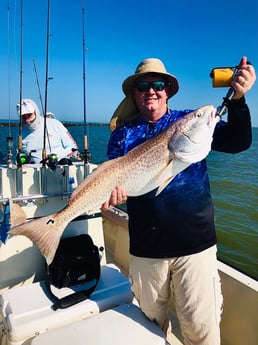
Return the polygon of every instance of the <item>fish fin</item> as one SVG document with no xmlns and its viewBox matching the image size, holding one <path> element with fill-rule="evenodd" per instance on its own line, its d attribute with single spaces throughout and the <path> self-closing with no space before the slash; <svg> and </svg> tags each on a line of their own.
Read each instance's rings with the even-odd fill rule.
<svg viewBox="0 0 258 345">
<path fill-rule="evenodd" d="M 171 160 L 167 165 L 160 173 L 157 177 L 157 186 L 159 187 L 156 193 L 156 196 L 160 194 L 165 187 L 171 182 L 174 176 L 173 173 L 173 160 Z"/>
<path fill-rule="evenodd" d="M 171 160 L 169 164 L 163 169 L 157 179 L 157 182 L 159 187 L 155 195 L 156 196 L 158 196 L 167 186 L 174 178 L 175 176 L 186 168 L 191 164 L 189 163 L 187 163 L 180 160 L 174 159 L 175 160 Z"/>
<path fill-rule="evenodd" d="M 14 227 L 7 233 L 13 235 L 22 235 L 28 237 L 38 248 L 42 254 L 45 258 L 48 264 L 52 262 L 60 240 L 62 234 L 64 230 L 65 226 L 64 224 L 59 224 L 55 221 L 55 217 L 56 213 L 48 216 L 30 220 L 20 225 Z"/>
<path fill-rule="evenodd" d="M 9 199 L 10 211 L 10 221 L 11 227 L 14 227 L 23 223 L 26 221 L 27 217 L 26 213 L 23 210 L 18 204 L 13 202 L 12 199 Z"/>
<path fill-rule="evenodd" d="M 190 165 L 193 163 L 191 162 L 186 162 L 179 159 L 174 159 L 173 162 L 173 177 L 174 177 L 178 174 L 184 170 Z"/>
<path fill-rule="evenodd" d="M 173 180 L 174 176 L 171 177 L 163 182 L 163 184 L 159 186 L 159 187 L 155 195 L 156 196 L 157 196 L 166 188 L 169 183 Z"/>
</svg>

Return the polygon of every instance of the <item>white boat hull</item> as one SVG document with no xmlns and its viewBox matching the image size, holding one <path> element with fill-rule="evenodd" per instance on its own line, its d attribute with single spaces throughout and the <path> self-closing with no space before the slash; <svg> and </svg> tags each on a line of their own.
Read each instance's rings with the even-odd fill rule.
<svg viewBox="0 0 258 345">
<path fill-rule="evenodd" d="M 81 182 L 85 175 L 85 166 L 78 164 L 73 166 L 59 167 L 53 172 L 39 166 L 23 166 L 22 172 L 4 167 L 0 167 L 0 205 L 3 212 L 10 198 L 19 203 L 24 210 L 28 218 L 39 217 L 52 213 L 61 209 L 67 204 L 71 191 Z M 221 326 L 222 334 L 222 345 L 258 345 L 257 321 L 258 317 L 258 283 L 252 279 L 225 264 L 218 262 L 221 277 L 224 300 L 224 309 Z M 128 217 L 126 213 L 115 208 L 103 213 L 98 213 L 92 217 L 84 217 L 77 219 L 69 224 L 64 233 L 65 237 L 73 236 L 82 233 L 89 233 L 97 246 L 105 248 L 102 265 L 112 262 L 118 266 L 123 274 L 127 275 L 130 262 L 128 228 Z M 45 261 L 38 250 L 28 238 L 21 236 L 16 236 L 8 239 L 6 244 L 0 243 L 0 292 L 3 296 L 9 292 L 13 293 L 15 303 L 9 311 L 16 308 L 23 301 L 16 290 L 27 286 L 32 286 L 45 279 Z M 0 345 L 22 345 L 23 341 L 18 342 L 11 341 L 10 326 L 7 321 L 9 315 L 6 311 L 6 305 L 1 304 L 3 334 L 0 333 Z M 183 344 L 175 312 L 173 300 L 170 300 L 169 313 L 173 322 L 173 331 L 168 338 L 173 345 Z M 38 339 L 30 344 L 43 344 Z M 87 168 L 91 171 L 97 166 L 91 165 Z M 35 317 L 37 322 L 41 323 L 40 316 Z M 71 323 L 75 322 L 71 317 Z M 58 325 L 57 330 L 62 325 Z"/>
</svg>

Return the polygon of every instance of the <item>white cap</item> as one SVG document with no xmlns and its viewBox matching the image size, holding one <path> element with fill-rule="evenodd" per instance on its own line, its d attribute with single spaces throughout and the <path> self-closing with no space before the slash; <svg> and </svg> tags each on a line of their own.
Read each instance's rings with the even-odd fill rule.
<svg viewBox="0 0 258 345">
<path fill-rule="evenodd" d="M 55 118 L 55 117 L 54 113 L 50 112 L 48 112 L 47 111 L 46 116 L 50 118 Z"/>
<path fill-rule="evenodd" d="M 25 115 L 26 114 L 31 114 L 35 112 L 35 116 L 31 121 L 24 123 L 27 128 L 31 130 L 34 130 L 38 128 L 40 124 L 41 120 L 41 119 L 38 107 L 34 101 L 30 99 L 23 99 L 21 102 L 21 108 L 20 108 L 20 104 L 17 104 L 17 115 L 20 116 L 20 111 L 21 109 L 21 116 Z"/>
<path fill-rule="evenodd" d="M 29 99 L 23 99 L 21 103 L 21 115 L 30 114 L 36 112 L 36 115 L 39 115 L 39 111 L 37 106 L 34 101 L 33 101 Z M 17 111 L 18 117 L 20 114 L 20 104 L 17 104 Z"/>
</svg>

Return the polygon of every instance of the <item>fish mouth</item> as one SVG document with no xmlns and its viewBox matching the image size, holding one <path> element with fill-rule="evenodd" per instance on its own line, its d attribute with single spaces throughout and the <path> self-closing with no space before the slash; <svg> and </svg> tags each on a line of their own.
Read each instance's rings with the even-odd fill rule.
<svg viewBox="0 0 258 345">
<path fill-rule="evenodd" d="M 213 109 L 210 114 L 208 119 L 208 123 L 207 124 L 210 129 L 213 125 L 213 124 L 215 120 L 215 124 L 219 121 L 221 117 L 220 116 L 218 113 L 216 108 L 213 108 Z"/>
<path fill-rule="evenodd" d="M 208 128 L 212 128 L 215 127 L 215 126 L 220 119 L 220 116 L 218 114 L 217 109 L 213 107 L 212 111 L 209 114 L 207 120 L 207 126 Z"/>
</svg>

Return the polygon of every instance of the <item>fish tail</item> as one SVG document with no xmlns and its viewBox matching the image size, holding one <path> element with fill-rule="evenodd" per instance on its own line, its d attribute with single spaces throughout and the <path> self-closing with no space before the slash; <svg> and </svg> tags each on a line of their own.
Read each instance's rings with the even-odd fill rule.
<svg viewBox="0 0 258 345">
<path fill-rule="evenodd" d="M 10 222 L 12 227 L 14 227 L 21 224 L 25 222 L 27 217 L 26 214 L 20 206 L 12 201 L 13 200 L 9 199 L 10 211 Z"/>
<path fill-rule="evenodd" d="M 23 235 L 29 238 L 38 248 L 42 254 L 45 258 L 47 263 L 50 264 L 53 260 L 56 251 L 62 234 L 66 225 L 62 223 L 55 221 L 55 217 L 56 213 L 51 215 L 47 216 L 36 219 L 31 220 L 19 225 L 12 228 L 8 233 L 12 235 Z"/>
</svg>

